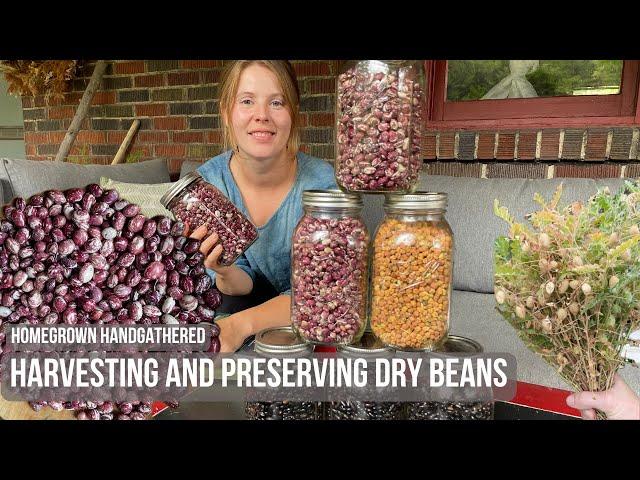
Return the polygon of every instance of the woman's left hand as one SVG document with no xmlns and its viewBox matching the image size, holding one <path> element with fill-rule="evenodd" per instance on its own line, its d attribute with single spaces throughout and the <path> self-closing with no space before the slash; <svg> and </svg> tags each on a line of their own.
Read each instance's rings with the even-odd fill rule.
<svg viewBox="0 0 640 480">
<path fill-rule="evenodd" d="M 220 353 L 233 353 L 239 349 L 245 340 L 251 333 L 247 327 L 248 323 L 246 318 L 242 318 L 241 311 L 240 314 L 234 314 L 217 320 L 216 323 L 220 329 L 219 340 L 220 338 Z"/>
<path fill-rule="evenodd" d="M 617 373 L 612 388 L 602 392 L 580 392 L 572 394 L 567 398 L 566 403 L 572 407 L 581 410 L 582 418 L 592 420 L 596 418 L 595 408 L 605 413 L 608 419 L 613 420 L 619 419 L 634 420 L 640 420 L 640 398 L 624 381 Z"/>
<path fill-rule="evenodd" d="M 222 275 L 233 268 L 230 266 L 224 266 L 220 265 L 219 260 L 223 250 L 222 244 L 218 243 L 219 237 L 215 232 L 208 236 L 208 231 L 206 225 L 202 225 L 192 232 L 187 231 L 189 228 L 188 223 L 185 227 L 185 234 L 194 239 L 201 240 L 200 252 L 205 256 L 204 265 L 207 269 L 211 269 L 220 275 Z"/>
</svg>

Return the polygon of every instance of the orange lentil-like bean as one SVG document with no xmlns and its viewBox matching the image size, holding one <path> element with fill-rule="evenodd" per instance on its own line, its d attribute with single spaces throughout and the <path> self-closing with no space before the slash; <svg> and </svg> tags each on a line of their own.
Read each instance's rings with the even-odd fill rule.
<svg viewBox="0 0 640 480">
<path fill-rule="evenodd" d="M 449 299 L 451 286 L 452 234 L 446 222 L 413 221 L 407 222 L 387 217 L 380 226 L 373 243 L 373 258 L 371 327 L 375 335 L 385 344 L 402 349 L 418 349 L 433 348 L 446 336 L 448 329 Z"/>
</svg>

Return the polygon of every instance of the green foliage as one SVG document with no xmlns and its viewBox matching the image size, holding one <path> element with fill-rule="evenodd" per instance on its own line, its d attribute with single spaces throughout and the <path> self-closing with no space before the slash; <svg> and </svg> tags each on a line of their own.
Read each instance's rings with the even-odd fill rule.
<svg viewBox="0 0 640 480">
<path fill-rule="evenodd" d="M 623 362 L 620 352 L 632 331 L 640 327 L 640 263 L 636 260 L 640 255 L 640 183 L 627 181 L 624 188 L 614 195 L 602 188 L 584 205 L 577 201 L 560 209 L 561 186 L 548 203 L 539 193 L 533 197 L 542 209 L 529 215 L 532 228 L 516 223 L 505 207 L 494 204 L 494 213 L 510 225 L 509 236 L 497 238 L 494 249 L 496 297 L 499 311 L 529 347 L 555 366 L 568 382 L 583 390 L 603 390 L 610 387 L 613 375 Z"/>
<path fill-rule="evenodd" d="M 613 86 L 619 86 L 621 81 L 622 65 L 622 60 L 541 60 L 538 68 L 526 76 L 527 80 L 531 83 L 539 96 L 559 96 L 572 95 L 575 90 Z M 457 61 L 449 61 L 449 68 L 447 86 L 447 100 L 474 100 L 479 99 L 510 73 L 508 60 L 473 60 Z"/>
<path fill-rule="evenodd" d="M 140 150 L 134 150 L 127 155 L 126 159 L 126 163 L 135 163 L 139 162 L 142 157 L 144 156 L 144 152 Z"/>
<path fill-rule="evenodd" d="M 88 144 L 84 144 L 80 147 L 78 155 L 67 155 L 66 161 L 70 163 L 81 164 L 90 164 L 91 162 L 90 152 L 90 148 Z"/>
<path fill-rule="evenodd" d="M 506 60 L 467 60 L 463 61 L 449 61 L 449 68 L 447 90 L 447 98 L 450 100 L 471 100 L 481 98 L 492 87 L 509 74 L 509 62 Z"/>
</svg>

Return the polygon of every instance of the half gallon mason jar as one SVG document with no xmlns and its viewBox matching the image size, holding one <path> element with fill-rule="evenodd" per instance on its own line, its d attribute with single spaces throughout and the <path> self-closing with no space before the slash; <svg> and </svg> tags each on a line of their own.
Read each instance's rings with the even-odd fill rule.
<svg viewBox="0 0 640 480">
<path fill-rule="evenodd" d="M 294 401 L 282 400 L 282 392 L 271 388 L 264 388 L 259 390 L 247 390 L 247 400 L 245 404 L 245 413 L 248 420 L 317 420 L 322 418 L 322 403 L 318 401 Z M 254 347 L 255 353 L 262 357 L 273 358 L 291 358 L 310 357 L 313 352 L 313 346 L 302 341 L 297 337 L 290 327 L 274 327 L 261 331 L 256 335 Z M 251 401 L 252 396 L 261 400 Z M 271 394 L 273 399 L 266 398 Z"/>
<path fill-rule="evenodd" d="M 172 186 L 160 199 L 161 204 L 173 213 L 177 219 L 189 224 L 190 233 L 203 224 L 207 225 L 209 234 L 214 232 L 218 234 L 223 250 L 219 260 L 221 265 L 230 265 L 258 239 L 258 231 L 254 224 L 218 189 L 206 181 L 198 172 L 194 171 L 186 175 Z"/>
<path fill-rule="evenodd" d="M 447 204 L 447 194 L 441 193 L 417 192 L 409 195 L 393 194 L 387 195 L 384 206 L 385 216 L 379 226 L 373 242 L 372 276 L 371 329 L 384 344 L 400 350 L 432 350 L 438 348 L 446 339 L 448 333 L 453 264 L 453 234 L 444 216 Z"/>
<path fill-rule="evenodd" d="M 337 350 L 339 356 L 344 358 L 363 359 L 367 362 L 367 370 L 370 376 L 365 392 L 357 392 L 356 398 L 350 398 L 347 391 L 342 393 L 342 398 L 328 403 L 327 410 L 328 419 L 335 420 L 399 420 L 403 418 L 404 406 L 403 402 L 388 400 L 383 397 L 390 395 L 389 388 L 376 387 L 373 380 L 375 368 L 375 363 L 377 358 L 391 359 L 394 355 L 394 350 L 384 346 L 370 331 L 365 331 L 360 340 L 356 344 L 339 346 Z"/>
<path fill-rule="evenodd" d="M 294 330 L 301 338 L 310 343 L 329 345 L 350 344 L 359 340 L 366 326 L 367 309 L 368 265 L 369 234 L 360 214 L 363 206 L 362 198 L 357 194 L 344 193 L 338 190 L 308 190 L 303 193 L 304 214 L 295 229 L 292 240 L 291 271 L 292 298 L 291 305 L 291 317 Z"/>
<path fill-rule="evenodd" d="M 423 63 L 419 61 L 400 60 L 388 61 L 364 60 L 347 62 L 337 79 L 336 114 L 337 125 L 335 174 L 338 186 L 343 190 L 372 193 L 379 192 L 411 192 L 416 188 L 422 163 L 420 153 L 421 130 L 423 126 L 424 96 L 424 74 Z"/>
</svg>

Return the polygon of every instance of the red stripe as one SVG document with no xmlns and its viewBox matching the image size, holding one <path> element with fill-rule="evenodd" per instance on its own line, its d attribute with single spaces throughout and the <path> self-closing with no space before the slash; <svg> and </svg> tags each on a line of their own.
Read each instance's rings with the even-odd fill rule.
<svg viewBox="0 0 640 480">
<path fill-rule="evenodd" d="M 326 352 L 333 353 L 337 352 L 337 351 L 336 347 L 332 346 L 319 345 L 315 345 L 314 350 L 314 352 Z"/>
<path fill-rule="evenodd" d="M 566 404 L 566 399 L 572 392 L 565 390 L 559 389 L 518 381 L 517 386 L 516 395 L 509 403 L 519 404 L 520 405 L 543 410 L 577 417 L 581 416 L 580 411 L 570 407 Z"/>
<path fill-rule="evenodd" d="M 157 402 L 153 402 L 152 406 L 151 415 L 154 416 L 160 413 L 168 408 L 168 406 L 164 403 L 160 401 L 155 401 Z"/>
</svg>

